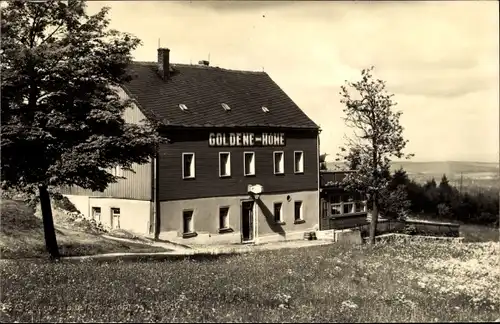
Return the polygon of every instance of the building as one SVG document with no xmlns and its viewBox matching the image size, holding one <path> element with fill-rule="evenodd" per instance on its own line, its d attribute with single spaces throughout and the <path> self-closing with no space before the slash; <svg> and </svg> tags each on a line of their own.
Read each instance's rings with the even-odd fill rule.
<svg viewBox="0 0 500 324">
<path fill-rule="evenodd" d="M 126 111 L 124 118 L 129 122 L 139 122 L 144 118 L 155 119 L 163 123 L 162 133 L 170 142 L 161 146 L 156 158 L 148 164 L 134 166 L 134 173 L 117 168 L 113 172 L 127 178 L 109 186 L 104 192 L 92 192 L 75 187 L 67 188 L 63 192 L 83 214 L 109 226 L 154 235 L 162 239 L 195 243 L 217 243 L 262 242 L 289 239 L 301 239 L 305 231 L 317 229 L 319 217 L 319 128 L 280 88 L 266 73 L 230 70 L 209 66 L 209 62 L 201 61 L 198 65 L 170 64 L 170 50 L 158 48 L 158 61 L 154 63 L 135 63 L 130 66 L 136 78 L 118 90 L 124 99 L 131 98 L 134 102 L 133 108 Z"/>
<path fill-rule="evenodd" d="M 356 171 L 320 171 L 320 222 L 319 226 L 320 230 L 343 229 L 366 225 L 368 216 L 366 200 L 358 194 L 347 192 L 339 185 L 347 173 Z"/>
</svg>

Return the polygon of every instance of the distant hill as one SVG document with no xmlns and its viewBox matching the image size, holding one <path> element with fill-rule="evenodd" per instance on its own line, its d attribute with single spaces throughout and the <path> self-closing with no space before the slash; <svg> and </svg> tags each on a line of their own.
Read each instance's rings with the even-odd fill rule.
<svg viewBox="0 0 500 324">
<path fill-rule="evenodd" d="M 391 167 L 392 171 L 399 169 L 401 166 L 412 178 L 419 179 L 429 179 L 433 177 L 439 179 L 444 173 L 451 180 L 459 179 L 461 175 L 465 178 L 474 179 L 500 179 L 500 174 L 499 163 L 479 162 L 452 161 L 432 162 L 422 162 L 398 161 L 392 163 Z M 336 162 L 328 162 L 326 166 L 330 169 L 335 170 L 336 166 L 340 166 L 343 164 Z"/>
<path fill-rule="evenodd" d="M 450 161 L 428 162 L 396 161 L 391 163 L 391 169 L 395 170 L 401 167 L 409 174 L 448 174 L 467 173 L 488 172 L 499 173 L 499 163 L 481 162 Z M 327 162 L 328 169 L 335 169 L 336 166 L 341 166 L 343 163 L 333 162 Z"/>
</svg>

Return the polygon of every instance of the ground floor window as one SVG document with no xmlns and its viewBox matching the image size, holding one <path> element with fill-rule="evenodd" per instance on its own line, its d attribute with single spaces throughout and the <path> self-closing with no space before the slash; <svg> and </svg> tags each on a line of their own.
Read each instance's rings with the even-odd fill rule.
<svg viewBox="0 0 500 324">
<path fill-rule="evenodd" d="M 283 221 L 282 218 L 282 203 L 280 202 L 276 202 L 278 203 L 274 203 L 274 220 L 276 223 L 280 223 Z"/>
<path fill-rule="evenodd" d="M 294 206 L 294 218 L 296 222 L 299 221 L 303 220 L 303 205 L 302 201 L 295 201 Z"/>
<path fill-rule="evenodd" d="M 360 194 L 338 194 L 331 196 L 330 200 L 331 206 L 331 216 L 342 215 L 347 215 L 351 214 L 356 213 L 366 212 L 366 202 Z"/>
<path fill-rule="evenodd" d="M 343 205 L 343 213 L 346 214 L 354 213 L 354 206 L 355 208 L 354 197 L 351 195 L 344 195 L 342 199 Z"/>
<path fill-rule="evenodd" d="M 338 215 L 342 214 L 342 208 L 341 197 L 340 195 L 336 195 L 332 197 L 331 203 L 332 215 Z"/>
<path fill-rule="evenodd" d="M 220 207 L 219 210 L 219 229 L 228 229 L 229 227 L 229 218 L 228 220 L 229 212 L 229 207 Z"/>
<path fill-rule="evenodd" d="M 189 234 L 194 232 L 193 212 L 193 210 L 184 210 L 183 213 L 183 234 Z"/>
<path fill-rule="evenodd" d="M 101 208 L 99 207 L 92 207 L 92 219 L 93 219 L 97 222 L 101 222 Z"/>
<path fill-rule="evenodd" d="M 112 228 L 120 229 L 120 208 L 111 208 L 111 220 Z"/>
<path fill-rule="evenodd" d="M 366 212 L 366 201 L 357 201 L 355 204 L 355 212 Z"/>
</svg>

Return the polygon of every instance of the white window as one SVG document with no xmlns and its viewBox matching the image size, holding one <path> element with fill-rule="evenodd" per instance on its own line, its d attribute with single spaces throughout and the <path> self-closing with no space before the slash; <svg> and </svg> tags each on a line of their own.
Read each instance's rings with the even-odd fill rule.
<svg viewBox="0 0 500 324">
<path fill-rule="evenodd" d="M 273 156 L 274 164 L 274 174 L 283 174 L 284 172 L 284 152 L 282 151 L 278 151 L 280 152 L 274 152 Z"/>
<path fill-rule="evenodd" d="M 294 219 L 296 222 L 302 220 L 303 220 L 303 206 L 302 201 L 295 201 L 294 204 Z"/>
<path fill-rule="evenodd" d="M 195 178 L 195 154 L 193 153 L 182 153 L 182 165 L 183 179 Z"/>
<path fill-rule="evenodd" d="M 244 175 L 247 176 L 251 175 L 255 175 L 255 153 L 253 152 L 244 152 Z"/>
<path fill-rule="evenodd" d="M 220 207 L 219 210 L 219 229 L 228 229 L 229 227 L 229 207 Z"/>
<path fill-rule="evenodd" d="M 295 151 L 294 154 L 294 172 L 297 173 L 303 173 L 304 171 L 303 151 Z"/>
<path fill-rule="evenodd" d="M 92 207 L 92 219 L 94 219 L 97 223 L 101 222 L 101 208 L 99 207 Z"/>
<path fill-rule="evenodd" d="M 222 177 L 227 177 L 231 175 L 231 164 L 230 153 L 228 152 L 220 152 L 219 155 L 219 176 Z"/>
<path fill-rule="evenodd" d="M 278 203 L 274 203 L 274 219 L 276 223 L 278 223 L 282 222 L 282 217 L 283 211 L 282 213 L 283 207 L 283 206 L 281 202 L 276 202 Z"/>
<path fill-rule="evenodd" d="M 356 201 L 355 206 L 355 212 L 358 213 L 362 212 L 366 212 L 366 201 Z"/>
<path fill-rule="evenodd" d="M 120 208 L 111 208 L 111 220 L 112 228 L 117 229 L 121 228 L 120 227 Z"/>
<path fill-rule="evenodd" d="M 331 204 L 331 214 L 334 215 L 338 215 L 342 214 L 342 209 L 341 196 L 339 195 L 334 195 Z"/>
<path fill-rule="evenodd" d="M 121 166 L 117 165 L 118 166 L 113 167 L 111 171 L 111 173 L 113 176 L 122 177 L 123 175 L 123 168 L 122 170 Z"/>
<path fill-rule="evenodd" d="M 193 211 L 194 210 L 184 210 L 183 213 L 183 232 L 184 234 L 193 233 L 194 231 Z"/>
<path fill-rule="evenodd" d="M 354 202 L 344 202 L 343 205 L 343 214 L 347 214 L 354 213 L 355 211 L 355 206 Z"/>
<path fill-rule="evenodd" d="M 342 200 L 342 205 L 343 205 L 342 209 L 342 213 L 344 214 L 348 214 L 355 213 L 355 205 L 354 196 L 352 195 L 343 195 Z"/>
</svg>

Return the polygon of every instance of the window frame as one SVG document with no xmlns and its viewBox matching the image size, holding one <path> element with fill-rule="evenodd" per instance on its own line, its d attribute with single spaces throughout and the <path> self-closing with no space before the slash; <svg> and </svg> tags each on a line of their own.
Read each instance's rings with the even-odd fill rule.
<svg viewBox="0 0 500 324">
<path fill-rule="evenodd" d="M 234 232 L 230 224 L 230 206 L 226 205 L 223 206 L 219 206 L 218 209 L 218 218 L 219 226 L 218 230 L 219 234 Z M 227 214 L 225 215 L 226 219 L 226 227 L 221 227 L 221 211 L 223 210 L 225 209 L 227 210 Z"/>
<path fill-rule="evenodd" d="M 344 201 L 342 204 L 342 214 L 345 215 L 349 215 L 357 213 L 356 210 L 356 202 L 354 201 Z M 346 213 L 345 210 L 347 206 L 348 210 Z"/>
<path fill-rule="evenodd" d="M 95 220 L 95 221 L 100 223 L 101 222 L 102 214 L 102 209 L 101 207 L 93 206 L 91 207 L 92 215 L 92 219 Z M 97 221 L 95 216 L 96 214 L 96 212 L 97 208 L 99 210 L 98 215 L 99 215 L 99 219 Z"/>
<path fill-rule="evenodd" d="M 112 228 L 115 229 L 120 229 L 121 227 L 120 223 L 121 213 L 121 208 L 117 207 L 110 207 L 111 220 Z M 117 220 L 116 227 L 115 226 L 115 219 Z M 118 213 L 115 213 L 115 210 L 118 210 Z"/>
<path fill-rule="evenodd" d="M 283 175 L 285 172 L 285 156 L 284 151 L 274 151 L 273 154 L 273 171 L 275 175 Z M 278 170 L 277 172 L 276 167 L 276 158 L 277 154 L 281 154 L 281 171 Z"/>
<path fill-rule="evenodd" d="M 231 177 L 231 156 L 231 152 L 219 152 L 219 177 L 222 178 Z M 227 155 L 228 159 L 226 164 L 229 164 L 227 165 L 226 166 L 226 170 L 227 174 L 222 174 L 222 168 L 221 170 L 222 162 L 222 157 L 223 155 Z"/>
<path fill-rule="evenodd" d="M 110 171 L 110 173 L 114 176 L 119 177 L 123 177 L 123 168 L 119 165 L 115 165 L 117 166 L 112 167 Z"/>
<path fill-rule="evenodd" d="M 194 217 L 194 209 L 183 209 L 182 212 L 182 234 L 183 238 L 188 238 L 192 237 L 197 236 L 197 234 L 195 230 Z M 187 227 L 189 231 L 185 231 L 186 227 L 186 213 L 190 213 L 190 222 Z"/>
<path fill-rule="evenodd" d="M 304 151 L 294 151 L 294 173 L 297 174 L 303 174 L 304 172 Z M 301 166 L 300 170 L 297 170 L 297 153 L 300 153 L 301 158 L 300 163 L 301 161 L 300 166 Z"/>
<path fill-rule="evenodd" d="M 273 205 L 273 212 L 274 222 L 277 224 L 281 225 L 285 225 L 284 218 L 283 219 L 284 215 L 283 212 L 284 208 L 283 208 L 284 206 L 282 202 L 274 202 Z M 279 219 L 276 219 L 276 207 L 279 203 L 280 207 L 279 212 Z"/>
<path fill-rule="evenodd" d="M 182 155 L 182 179 L 195 179 L 196 175 L 196 160 L 195 153 L 193 152 L 183 152 Z M 186 156 L 190 155 L 192 156 L 192 160 L 190 166 L 190 172 L 192 168 L 192 174 L 189 176 L 185 176 L 185 156 Z"/>
<path fill-rule="evenodd" d="M 118 215 L 118 217 L 121 216 L 121 209 L 118 207 L 110 207 L 111 212 L 111 216 L 114 217 L 116 217 L 113 215 Z M 115 210 L 118 210 L 118 213 L 115 213 Z"/>
<path fill-rule="evenodd" d="M 254 151 L 244 151 L 243 154 L 243 170 L 244 176 L 255 176 L 256 174 L 256 155 Z M 246 169 L 246 156 L 248 155 L 252 155 L 253 159 L 252 161 L 253 167 L 253 173 L 248 173 Z"/>
<path fill-rule="evenodd" d="M 304 204 L 302 200 L 298 200 L 294 201 L 294 224 L 301 224 L 305 223 L 304 214 Z M 297 203 L 300 203 L 299 216 L 299 218 L 297 218 L 297 209 L 296 207 Z"/>
</svg>

